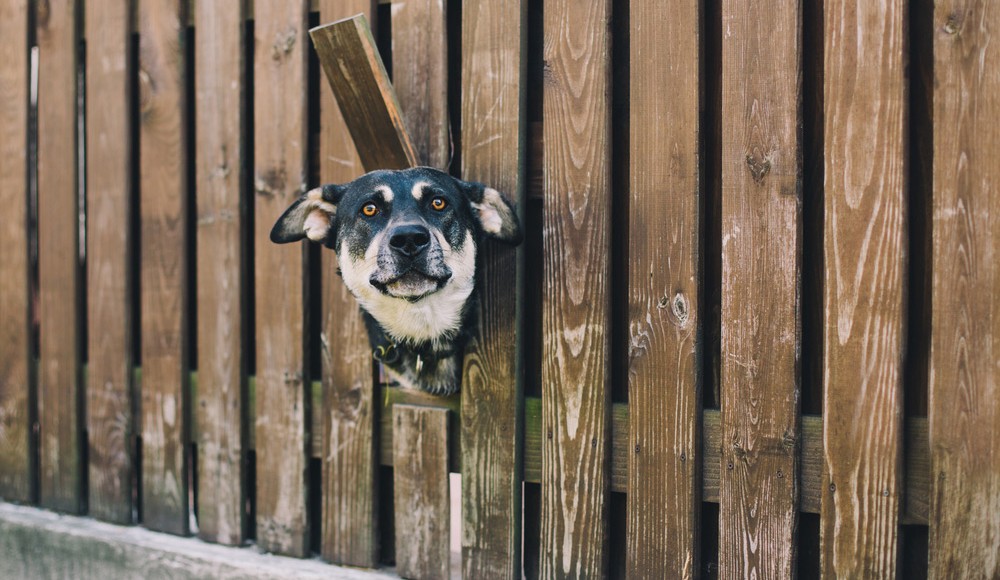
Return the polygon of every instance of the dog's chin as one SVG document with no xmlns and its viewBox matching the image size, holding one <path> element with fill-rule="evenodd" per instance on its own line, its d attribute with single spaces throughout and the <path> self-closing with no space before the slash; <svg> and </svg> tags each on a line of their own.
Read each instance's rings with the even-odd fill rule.
<svg viewBox="0 0 1000 580">
<path fill-rule="evenodd" d="M 441 289 L 447 282 L 448 278 L 434 278 L 412 270 L 386 283 L 380 283 L 374 280 L 371 281 L 373 286 L 385 295 L 411 302 L 415 302 Z"/>
</svg>

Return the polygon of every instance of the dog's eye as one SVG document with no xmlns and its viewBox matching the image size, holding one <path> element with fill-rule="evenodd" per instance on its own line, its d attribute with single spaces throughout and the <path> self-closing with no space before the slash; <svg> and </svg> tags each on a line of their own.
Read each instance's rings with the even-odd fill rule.
<svg viewBox="0 0 1000 580">
<path fill-rule="evenodd" d="M 368 217 L 372 217 L 379 213 L 378 207 L 373 203 L 368 203 L 362 207 L 361 211 L 364 216 Z"/>
<path fill-rule="evenodd" d="M 443 211 L 447 206 L 447 202 L 441 197 L 436 197 L 432 199 L 430 204 L 432 208 L 437 211 Z"/>
</svg>

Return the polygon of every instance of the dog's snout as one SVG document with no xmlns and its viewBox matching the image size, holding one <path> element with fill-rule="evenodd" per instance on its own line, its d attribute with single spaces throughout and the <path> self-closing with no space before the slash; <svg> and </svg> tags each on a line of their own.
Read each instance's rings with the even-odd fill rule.
<svg viewBox="0 0 1000 580">
<path fill-rule="evenodd" d="M 409 257 L 415 256 L 426 249 L 430 243 L 430 233 L 428 229 L 421 225 L 409 224 L 411 225 L 401 225 L 392 230 L 389 243 L 393 250 Z"/>
</svg>

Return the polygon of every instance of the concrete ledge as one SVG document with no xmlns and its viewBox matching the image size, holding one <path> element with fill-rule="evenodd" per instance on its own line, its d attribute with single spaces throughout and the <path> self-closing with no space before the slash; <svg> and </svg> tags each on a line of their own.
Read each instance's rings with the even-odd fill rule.
<svg viewBox="0 0 1000 580">
<path fill-rule="evenodd" d="M 39 509 L 0 503 L 0 578 L 21 579 L 52 578 L 113 580 L 120 578 L 140 578 L 144 580 L 197 578 L 244 579 L 294 578 L 301 579 L 339 578 L 349 580 L 363 580 L 399 578 L 387 571 L 372 571 L 332 566 L 317 560 L 304 560 L 264 554 L 252 547 L 235 548 L 209 544 L 195 538 L 184 538 L 153 532 L 142 528 L 112 525 L 87 518 L 61 515 Z"/>
</svg>

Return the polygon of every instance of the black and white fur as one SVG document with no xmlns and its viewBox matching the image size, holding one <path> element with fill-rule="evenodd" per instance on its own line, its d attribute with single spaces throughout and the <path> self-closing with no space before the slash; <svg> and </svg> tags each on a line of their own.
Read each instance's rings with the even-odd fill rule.
<svg viewBox="0 0 1000 580">
<path fill-rule="evenodd" d="M 336 251 L 342 280 L 361 305 L 374 355 L 402 386 L 441 395 L 458 392 L 463 348 L 473 329 L 477 249 L 484 236 L 517 245 L 523 237 L 513 206 L 496 190 L 476 182 L 462 181 L 436 169 L 422 167 L 396 171 L 373 171 L 344 185 L 324 185 L 308 192 L 292 204 L 275 223 L 270 236 L 274 243 L 289 243 L 307 238 Z"/>
</svg>

